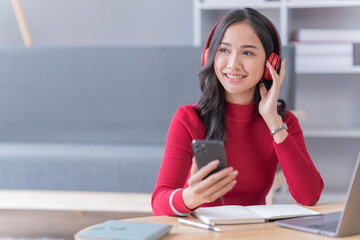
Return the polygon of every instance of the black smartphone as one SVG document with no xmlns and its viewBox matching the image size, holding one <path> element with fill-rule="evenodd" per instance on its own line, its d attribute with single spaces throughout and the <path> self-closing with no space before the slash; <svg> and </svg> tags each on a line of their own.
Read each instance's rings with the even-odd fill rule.
<svg viewBox="0 0 360 240">
<path fill-rule="evenodd" d="M 215 140 L 195 140 L 195 138 L 192 142 L 192 147 L 193 153 L 196 158 L 198 169 L 202 168 L 204 166 L 210 162 L 217 159 L 221 162 L 220 163 L 217 168 L 208 175 L 208 176 L 222 169 L 227 168 L 227 162 L 225 150 L 223 141 Z"/>
</svg>

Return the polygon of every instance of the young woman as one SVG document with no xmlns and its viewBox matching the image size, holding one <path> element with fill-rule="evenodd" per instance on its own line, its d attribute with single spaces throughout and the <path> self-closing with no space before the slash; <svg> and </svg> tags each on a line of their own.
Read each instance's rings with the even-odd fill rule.
<svg viewBox="0 0 360 240">
<path fill-rule="evenodd" d="M 152 198 L 153 215 L 184 216 L 199 207 L 225 205 L 246 205 L 265 204 L 265 198 L 271 187 L 278 164 L 280 164 L 288 183 L 290 192 L 296 201 L 305 205 L 314 205 L 320 197 L 324 184 L 307 151 L 301 129 L 297 119 L 291 112 L 287 112 L 285 102 L 278 100 L 280 87 L 285 77 L 285 59 L 280 62 L 281 46 L 277 31 L 270 21 L 254 9 L 230 11 L 215 27 L 209 38 L 203 58 L 204 66 L 199 73 L 199 77 L 202 94 L 197 105 L 187 105 L 180 107 L 172 120 L 168 133 L 164 156 Z M 214 139 L 224 141 L 229 167 L 205 178 L 220 163 L 216 159 L 199 170 L 191 148 L 192 139 Z M 278 73 L 274 67 L 281 69 Z"/>
</svg>

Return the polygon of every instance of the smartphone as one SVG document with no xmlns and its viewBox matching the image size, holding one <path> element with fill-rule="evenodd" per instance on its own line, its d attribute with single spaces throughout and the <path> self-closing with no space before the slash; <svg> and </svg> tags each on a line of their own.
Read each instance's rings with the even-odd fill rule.
<svg viewBox="0 0 360 240">
<path fill-rule="evenodd" d="M 204 166 L 210 162 L 217 159 L 221 162 L 220 163 L 216 169 L 210 173 L 207 177 L 212 174 L 221 170 L 222 169 L 227 168 L 227 162 L 225 150 L 223 141 L 215 140 L 195 140 L 195 138 L 192 142 L 192 147 L 193 153 L 196 158 L 198 169 L 202 168 Z"/>
</svg>

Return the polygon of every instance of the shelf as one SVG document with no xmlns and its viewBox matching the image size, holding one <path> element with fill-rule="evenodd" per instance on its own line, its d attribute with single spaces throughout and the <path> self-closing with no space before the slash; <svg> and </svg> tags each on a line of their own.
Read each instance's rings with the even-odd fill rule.
<svg viewBox="0 0 360 240">
<path fill-rule="evenodd" d="M 256 1 L 246 1 L 240 2 L 242 1 L 229 0 L 225 0 L 223 1 L 204 1 L 199 4 L 199 7 L 203 10 L 222 10 L 227 9 L 242 8 L 249 7 L 259 9 L 276 9 L 280 8 L 282 4 L 279 2 Z"/>
<path fill-rule="evenodd" d="M 250 0 L 243 1 L 235 0 L 193 0 L 193 45 L 200 47 L 202 42 L 201 29 L 201 19 L 202 11 L 211 10 L 226 10 L 243 8 L 248 7 L 254 8 L 258 10 L 265 9 L 279 10 L 279 25 L 277 26 L 283 43 L 285 46 L 288 42 L 288 15 L 291 14 L 289 10 L 318 8 L 323 8 L 360 7 L 360 1 L 348 0 L 339 0 L 319 1 L 321 2 L 314 1 L 308 2 L 299 1 L 293 2 L 289 2 L 286 0 L 271 1 L 261 0 L 252 1 Z M 357 69 L 355 72 L 358 73 Z"/>
<path fill-rule="evenodd" d="M 315 2 L 317 1 L 310 2 L 306 2 L 300 1 L 296 2 L 278 1 L 253 1 L 247 0 L 249 1 L 225 0 L 220 1 L 214 0 L 204 0 L 199 3 L 199 7 L 204 10 L 209 10 L 214 9 L 218 10 L 225 9 L 241 8 L 248 7 L 260 9 L 274 9 L 279 8 L 283 6 L 289 9 L 293 9 L 300 8 L 298 9 L 311 8 L 323 8 L 344 7 L 360 7 L 360 1 L 325 1 Z"/>
<path fill-rule="evenodd" d="M 302 8 L 324 8 L 343 7 L 358 7 L 360 6 L 360 2 L 358 1 L 322 1 L 318 2 L 314 1 L 310 3 L 308 2 L 302 2 L 298 1 L 300 2 L 286 2 L 286 4 L 287 8 L 291 9 Z"/>
<path fill-rule="evenodd" d="M 347 66 L 341 67 L 342 66 L 330 67 L 309 67 L 300 66 L 296 67 L 296 73 L 305 74 L 329 74 L 333 73 L 338 74 L 347 74 L 360 73 L 360 66 L 353 66 L 345 67 Z"/>
<path fill-rule="evenodd" d="M 359 138 L 360 140 L 360 128 L 359 128 L 337 129 L 336 127 L 332 128 L 308 128 L 304 127 L 303 129 L 303 133 L 304 137 L 319 138 Z"/>
</svg>

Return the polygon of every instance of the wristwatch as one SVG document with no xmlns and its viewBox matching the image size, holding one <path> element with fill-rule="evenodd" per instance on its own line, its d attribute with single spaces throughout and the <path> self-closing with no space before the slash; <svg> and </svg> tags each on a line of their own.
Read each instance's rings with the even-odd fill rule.
<svg viewBox="0 0 360 240">
<path fill-rule="evenodd" d="M 288 128 L 285 122 L 283 122 L 283 125 L 271 131 L 270 132 L 271 137 L 272 136 L 279 131 L 283 129 L 289 130 L 288 129 Z"/>
</svg>

